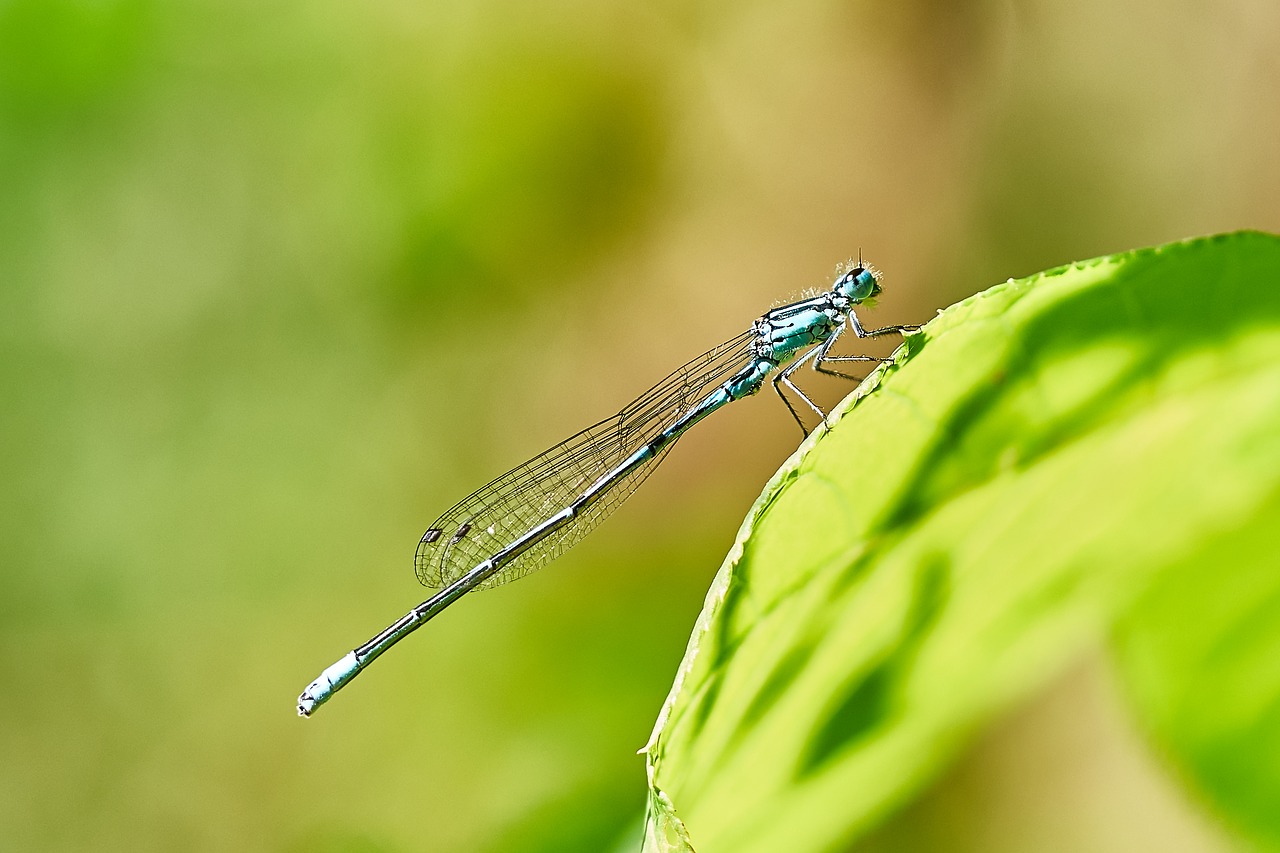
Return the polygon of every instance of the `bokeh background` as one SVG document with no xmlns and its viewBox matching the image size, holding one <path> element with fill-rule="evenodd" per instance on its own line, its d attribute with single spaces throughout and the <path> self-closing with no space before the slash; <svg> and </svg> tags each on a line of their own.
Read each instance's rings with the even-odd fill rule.
<svg viewBox="0 0 1280 853">
<path fill-rule="evenodd" d="M 666 693 L 705 590 L 748 505 L 800 436 L 778 402 L 763 394 L 696 429 L 628 506 L 569 557 L 522 583 L 470 598 L 388 656 L 309 722 L 294 716 L 294 697 L 321 669 L 420 600 L 410 555 L 436 514 L 487 479 L 619 407 L 678 364 L 736 332 L 769 307 L 828 283 L 835 264 L 860 250 L 888 276 L 875 324 L 912 321 L 996 281 L 1116 250 L 1242 227 L 1280 230 L 1280 8 L 1272 0 L 899 3 L 539 2 L 0 0 L 0 848 L 15 850 L 601 851 L 634 849 L 644 799 L 642 746 Z M 1221 850 L 1231 842 L 1176 784 L 1125 718 L 1100 657 L 997 727 L 947 777 L 864 844 L 867 850 Z M 810 385 L 828 403 L 842 388 Z"/>
</svg>

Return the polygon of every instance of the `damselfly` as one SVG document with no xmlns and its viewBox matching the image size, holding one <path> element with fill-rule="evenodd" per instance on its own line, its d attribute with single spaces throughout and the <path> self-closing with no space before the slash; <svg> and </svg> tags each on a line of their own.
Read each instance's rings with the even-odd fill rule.
<svg viewBox="0 0 1280 853">
<path fill-rule="evenodd" d="M 782 386 L 824 419 L 824 412 L 790 380 L 794 372 L 807 362 L 818 372 L 850 379 L 855 378 L 827 366 L 832 363 L 887 361 L 870 355 L 830 355 L 831 347 L 848 328 L 860 339 L 915 331 L 915 326 L 893 326 L 866 331 L 852 309 L 880 293 L 880 273 L 860 262 L 843 265 L 829 291 L 767 312 L 746 331 L 684 365 L 612 417 L 590 427 L 496 479 L 450 508 L 425 532 L 417 548 L 415 563 L 419 581 L 440 591 L 326 670 L 299 695 L 298 712 L 306 717 L 389 648 L 471 590 L 496 586 L 523 576 L 553 560 L 583 538 L 638 488 L 684 432 L 720 407 L 758 392 L 768 378 L 803 431 L 808 432 Z"/>
</svg>

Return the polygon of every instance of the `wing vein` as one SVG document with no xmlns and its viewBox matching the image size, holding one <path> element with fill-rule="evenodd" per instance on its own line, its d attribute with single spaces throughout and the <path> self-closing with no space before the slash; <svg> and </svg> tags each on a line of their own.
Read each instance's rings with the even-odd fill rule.
<svg viewBox="0 0 1280 853">
<path fill-rule="evenodd" d="M 593 425 L 496 478 L 450 508 L 428 530 L 418 545 L 414 563 L 419 580 L 429 587 L 444 587 L 545 519 L 568 506 L 580 494 L 668 426 L 670 426 L 749 361 L 753 334 L 748 330 L 683 365 L 611 417 Z M 583 538 L 632 494 L 672 447 L 668 445 L 652 459 L 617 480 L 608 491 L 564 529 L 530 547 L 483 584 L 482 588 L 496 586 L 523 576 L 548 563 Z"/>
</svg>

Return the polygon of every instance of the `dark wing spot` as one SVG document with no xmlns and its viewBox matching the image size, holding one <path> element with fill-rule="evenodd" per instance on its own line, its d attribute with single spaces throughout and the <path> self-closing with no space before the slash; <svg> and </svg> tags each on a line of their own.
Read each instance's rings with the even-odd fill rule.
<svg viewBox="0 0 1280 853">
<path fill-rule="evenodd" d="M 471 524 L 468 522 L 461 525 L 453 535 L 452 538 L 452 542 L 460 541 L 471 529 Z"/>
<path fill-rule="evenodd" d="M 439 539 L 443 533 L 443 530 L 439 528 L 431 528 L 425 532 L 421 540 L 422 543 L 430 544 L 433 543 Z"/>
</svg>

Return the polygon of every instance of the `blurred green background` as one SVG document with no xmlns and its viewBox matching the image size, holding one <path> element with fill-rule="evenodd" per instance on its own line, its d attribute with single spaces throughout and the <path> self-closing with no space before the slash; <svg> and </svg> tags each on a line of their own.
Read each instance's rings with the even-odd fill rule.
<svg viewBox="0 0 1280 853">
<path fill-rule="evenodd" d="M 916 320 L 986 285 L 1074 259 L 1243 226 L 1280 232 L 1280 8 L 1272 2 L 793 3 L 225 2 L 134 0 L 0 0 L 0 545 L 0 848 L 19 850 L 593 851 L 634 848 L 644 799 L 642 746 L 666 693 L 705 590 L 747 507 L 799 436 L 784 409 L 765 395 L 696 429 L 626 509 L 568 557 L 521 584 L 470 598 L 385 659 L 309 722 L 294 716 L 294 697 L 322 668 L 424 597 L 410 560 L 424 526 L 470 489 L 620 406 L 683 361 L 736 332 L 773 304 L 827 283 L 836 263 L 860 250 L 888 276 L 876 324 Z M 1044 850 L 1229 849 L 1142 748 L 1100 665 L 1086 667 L 993 733 L 924 800 L 869 840 L 867 849 Z"/>
</svg>

